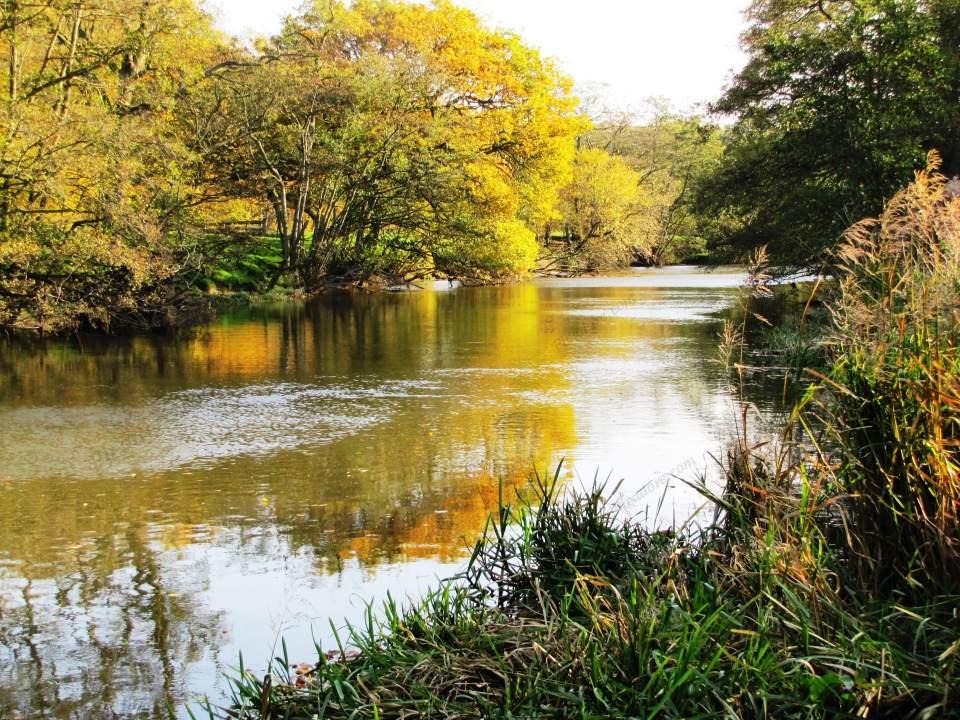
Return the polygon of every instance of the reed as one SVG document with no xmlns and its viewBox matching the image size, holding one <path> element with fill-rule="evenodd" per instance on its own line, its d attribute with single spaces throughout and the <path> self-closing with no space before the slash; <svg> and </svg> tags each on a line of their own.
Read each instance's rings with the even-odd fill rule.
<svg viewBox="0 0 960 720">
<path fill-rule="evenodd" d="M 946 178 L 936 172 L 940 159 L 932 154 L 928 170 L 918 174 L 916 182 L 892 200 L 881 217 L 853 225 L 838 253 L 841 270 L 840 294 L 832 309 L 836 329 L 832 339 L 834 363 L 829 379 L 831 401 L 823 418 L 839 450 L 838 484 L 850 495 L 858 562 L 864 582 L 875 592 L 895 588 L 921 596 L 933 592 L 960 592 L 960 315 L 960 203 L 946 191 Z"/>
</svg>

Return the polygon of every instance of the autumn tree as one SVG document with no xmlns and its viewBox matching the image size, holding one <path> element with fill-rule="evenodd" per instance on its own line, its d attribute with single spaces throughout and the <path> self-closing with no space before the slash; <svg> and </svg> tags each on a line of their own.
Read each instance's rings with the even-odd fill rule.
<svg viewBox="0 0 960 720">
<path fill-rule="evenodd" d="M 218 42 L 207 17 L 187 0 L 50 0 L 28 3 L 5 1 L 0 30 L 0 53 L 5 59 L 0 74 L 5 96 L 0 121 L 0 323 L 53 329 L 81 320 L 105 325 L 120 314 L 138 315 L 164 306 L 168 283 L 190 253 L 177 245 L 177 229 L 203 192 L 195 185 L 195 159 L 171 123 L 181 88 L 200 77 Z"/>
<path fill-rule="evenodd" d="M 331 275 L 384 276 L 403 280 L 438 272 L 487 278 L 525 273 L 532 267 L 538 250 L 534 229 L 554 212 L 559 189 L 568 175 L 578 121 L 568 82 L 515 36 L 487 30 L 472 13 L 442 1 L 431 6 L 384 0 L 367 0 L 353 3 L 318 2 L 288 19 L 279 35 L 261 42 L 252 61 L 222 74 L 207 98 L 210 110 L 202 115 L 217 118 L 225 131 L 207 135 L 216 144 L 223 135 L 236 138 L 224 163 L 225 180 L 261 196 L 273 207 L 275 225 L 282 242 L 283 265 L 304 287 L 315 287 Z"/>
<path fill-rule="evenodd" d="M 694 191 L 701 177 L 715 166 L 722 150 L 721 130 L 696 117 L 683 117 L 655 105 L 645 123 L 627 115 L 601 114 L 595 127 L 581 136 L 572 181 L 564 190 L 561 221 L 550 226 L 547 246 L 553 256 L 548 266 L 562 264 L 570 270 L 583 269 L 595 270 L 637 264 L 657 266 L 698 254 L 703 250 L 699 218 L 693 208 Z"/>
<path fill-rule="evenodd" d="M 563 269 L 568 272 L 577 271 L 596 271 L 627 266 L 635 259 L 639 234 L 639 218 L 642 206 L 640 175 L 621 158 L 610 154 L 605 149 L 584 147 L 578 150 L 575 157 L 571 182 L 563 189 L 560 218 L 548 227 L 547 252 L 542 269 L 547 270 Z"/>
<path fill-rule="evenodd" d="M 695 205 L 695 194 L 701 180 L 716 168 L 724 147 L 721 129 L 695 116 L 687 117 L 664 113 L 657 116 L 650 124 L 637 129 L 638 139 L 633 153 L 626 156 L 640 172 L 643 199 L 640 221 L 637 259 L 646 265 L 657 266 L 705 254 L 706 247 L 703 235 L 704 218 L 698 215 Z"/>
</svg>

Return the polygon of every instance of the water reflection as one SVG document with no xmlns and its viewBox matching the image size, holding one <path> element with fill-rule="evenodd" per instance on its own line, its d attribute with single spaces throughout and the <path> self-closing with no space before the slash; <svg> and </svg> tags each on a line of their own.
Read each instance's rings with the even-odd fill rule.
<svg viewBox="0 0 960 720">
<path fill-rule="evenodd" d="M 512 493 L 533 465 L 543 468 L 567 456 L 570 477 L 614 470 L 639 505 L 651 479 L 685 464 L 689 471 L 717 446 L 734 418 L 726 377 L 713 362 L 720 320 L 740 275 L 673 270 L 622 277 L 399 295 L 334 294 L 304 305 L 238 311 L 185 338 L 154 337 L 0 346 L 0 717 L 162 717 L 166 703 L 180 704 L 189 694 L 219 692 L 219 674 L 243 649 L 249 661 L 267 658 L 280 633 L 286 634 L 293 656 L 310 657 L 312 628 L 321 640 L 329 636 L 328 618 L 357 617 L 371 597 L 412 594 L 456 568 L 497 501 L 498 480 Z M 688 513 L 698 499 L 680 487 L 671 492 L 668 513 Z"/>
</svg>

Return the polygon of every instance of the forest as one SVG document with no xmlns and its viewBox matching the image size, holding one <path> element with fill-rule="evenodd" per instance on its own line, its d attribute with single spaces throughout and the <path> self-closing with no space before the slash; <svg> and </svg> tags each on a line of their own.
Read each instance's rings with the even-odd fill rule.
<svg viewBox="0 0 960 720">
<path fill-rule="evenodd" d="M 105 330 L 177 326 L 202 317 L 214 297 L 231 293 L 310 292 L 332 285 L 392 285 L 433 277 L 487 284 L 539 273 L 570 274 L 683 261 L 730 262 L 765 244 L 779 265 L 797 267 L 818 264 L 849 222 L 879 210 L 936 148 L 949 176 L 960 170 L 958 11 L 955 1 L 820 2 L 757 0 L 749 10 L 748 63 L 704 116 L 684 115 L 654 102 L 642 116 L 587 111 L 555 64 L 515 35 L 487 28 L 474 14 L 442 0 L 429 5 L 387 0 L 316 1 L 286 19 L 279 34 L 245 43 L 217 31 L 210 16 L 189 0 L 8 1 L 0 28 L 4 105 L 0 151 L 0 325 L 51 333 L 85 326 Z"/>
</svg>

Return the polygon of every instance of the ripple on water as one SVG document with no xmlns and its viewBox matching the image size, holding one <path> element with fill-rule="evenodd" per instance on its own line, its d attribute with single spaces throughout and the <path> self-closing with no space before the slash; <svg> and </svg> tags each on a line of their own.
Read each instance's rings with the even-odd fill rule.
<svg viewBox="0 0 960 720">
<path fill-rule="evenodd" d="M 42 467 L 44 477 L 103 478 L 155 473 L 191 465 L 204 465 L 236 457 L 329 444 L 388 420 L 395 412 L 397 400 L 415 397 L 438 397 L 442 384 L 427 380 L 372 381 L 362 380 L 326 385 L 271 383 L 239 388 L 196 388 L 172 393 L 139 406 L 103 404 L 80 406 L 11 408 L 0 413 L 4 433 L 0 437 L 0 456 L 5 457 L 4 477 L 13 480 L 33 478 Z"/>
<path fill-rule="evenodd" d="M 597 298 L 571 303 L 566 308 L 557 310 L 559 314 L 577 317 L 623 319 L 660 323 L 682 323 L 714 320 L 718 313 L 729 307 L 729 296 L 725 295 L 712 297 L 681 295 L 673 297 L 638 298 L 628 302 L 611 302 L 603 298 Z"/>
</svg>

